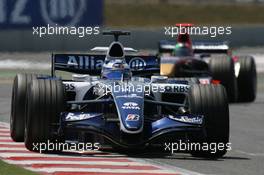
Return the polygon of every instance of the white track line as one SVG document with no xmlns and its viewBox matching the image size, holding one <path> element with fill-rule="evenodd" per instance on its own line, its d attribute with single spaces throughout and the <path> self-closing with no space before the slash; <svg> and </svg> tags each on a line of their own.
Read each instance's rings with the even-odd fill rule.
<svg viewBox="0 0 264 175">
<path fill-rule="evenodd" d="M 29 151 L 25 148 L 21 148 L 23 147 L 18 148 L 14 147 L 0 147 L 0 150 L 15 151 Z"/>
<path fill-rule="evenodd" d="M 29 167 L 31 168 L 25 168 L 32 171 L 43 172 L 51 173 L 58 172 L 79 172 L 96 173 L 123 173 L 121 174 L 128 173 L 133 173 L 138 174 L 136 173 L 153 174 L 176 174 L 176 172 L 167 170 L 146 170 L 128 169 L 110 169 L 92 168 L 33 168 Z"/>
<path fill-rule="evenodd" d="M 9 123 L 1 122 L 0 123 L 0 127 L 10 128 L 10 127 Z"/>
<path fill-rule="evenodd" d="M 253 153 L 247 152 L 240 150 L 235 150 L 236 152 L 250 156 L 254 156 L 263 157 L 264 155 L 263 151 L 262 153 Z"/>
<path fill-rule="evenodd" d="M 25 165 L 42 164 L 66 164 L 83 165 L 105 165 L 122 166 L 151 166 L 151 164 L 144 164 L 137 162 L 122 162 L 104 161 L 71 161 L 51 160 L 53 161 L 45 160 L 3 160 L 6 162 L 12 164 L 21 165 Z"/>
<path fill-rule="evenodd" d="M 7 142 L 1 142 L 0 140 L 0 144 L 14 145 L 24 145 L 24 143 L 20 142 L 11 142 L 13 141 Z"/>
<path fill-rule="evenodd" d="M 19 157 L 51 157 L 49 156 L 42 156 L 41 154 L 29 152 L 27 153 L 0 153 L 0 157 L 4 158 Z"/>
<path fill-rule="evenodd" d="M 173 170 L 178 173 L 176 174 L 185 175 L 205 175 L 203 174 L 189 170 L 185 169 L 170 165 L 168 165 L 164 163 L 158 162 L 154 159 L 144 159 L 146 160 L 135 158 L 127 158 L 130 160 L 143 163 L 143 164 L 146 163 L 152 164 L 151 165 L 161 169 L 166 169 Z"/>
<path fill-rule="evenodd" d="M 147 173 L 154 174 L 174 174 L 178 173 L 186 175 L 201 175 L 200 173 L 187 170 L 181 168 L 168 166 L 165 164 L 159 164 L 152 161 L 149 162 L 141 159 L 128 158 L 128 160 L 133 160 L 133 162 L 122 162 L 100 161 L 71 161 L 51 160 L 53 161 L 45 160 L 4 160 L 6 162 L 12 164 L 21 165 L 44 164 L 68 164 L 85 165 L 89 164 L 90 165 L 102 165 L 125 166 L 151 166 L 160 168 L 162 170 L 156 170 L 150 171 L 151 170 L 146 170 L 112 169 L 89 168 L 37 168 L 39 169 L 29 167 L 28 169 L 33 171 L 42 172 L 46 172 L 50 173 L 57 172 L 92 172 L 96 173 L 101 172 L 118 173 L 122 174 L 127 173 L 136 173 L 134 174 L 140 173 L 149 174 Z M 74 157 L 72 156 L 65 156 L 40 154 L 36 153 L 28 152 L 30 153 L 7 153 L 9 154 L 4 153 L 0 153 L 0 157 L 6 157 L 4 158 L 13 157 L 55 157 Z M 0 126 L 5 127 L 9 127 L 9 124 L 3 123 L 0 122 Z M 0 133 L 3 135 L 9 136 L 9 133 Z M 10 142 L 2 142 L 5 144 L 10 144 Z M 19 150 L 17 149 L 9 148 L 9 150 Z M 102 156 L 103 160 L 106 155 L 97 155 Z M 2 129 L 3 131 L 7 131 L 6 129 Z M 116 156 L 120 156 L 117 153 Z M 89 158 L 88 156 L 83 158 Z"/>
<path fill-rule="evenodd" d="M 115 160 L 119 160 L 119 157 L 110 157 L 108 158 L 104 156 L 100 157 L 89 156 L 81 155 L 71 155 L 55 154 L 41 154 L 36 152 L 36 153 L 28 151 L 29 152 L 21 153 L 0 153 L 0 157 L 6 158 L 15 157 L 40 157 L 38 158 L 48 157 L 53 158 L 51 157 L 65 158 L 65 159 L 69 158 L 73 158 L 88 159 L 94 160 L 95 159 L 106 159 L 110 161 L 114 159 Z M 22 149 L 20 150 L 24 150 L 26 149 Z M 123 159 L 122 156 L 121 159 Z M 11 148 L 10 150 L 12 150 Z M 65 161 L 67 161 L 66 159 Z"/>
</svg>

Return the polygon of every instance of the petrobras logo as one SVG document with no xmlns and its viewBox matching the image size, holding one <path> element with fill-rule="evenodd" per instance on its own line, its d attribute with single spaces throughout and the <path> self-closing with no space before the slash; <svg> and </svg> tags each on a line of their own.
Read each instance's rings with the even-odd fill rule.
<svg viewBox="0 0 264 175">
<path fill-rule="evenodd" d="M 140 116 L 136 114 L 128 114 L 126 120 L 127 121 L 139 121 Z"/>
<path fill-rule="evenodd" d="M 135 57 L 133 58 L 129 61 L 129 65 L 131 69 L 136 70 L 143 70 L 146 66 L 147 65 L 145 60 L 139 57 Z"/>
<path fill-rule="evenodd" d="M 96 59 L 95 57 L 91 56 L 69 56 L 68 59 L 67 66 L 68 68 L 83 69 L 96 70 L 101 69 L 102 65 L 103 65 L 104 61 L 100 59 Z"/>
<path fill-rule="evenodd" d="M 140 108 L 137 103 L 133 102 L 127 102 L 123 104 L 122 109 L 129 109 L 136 110 L 140 110 Z"/>
</svg>

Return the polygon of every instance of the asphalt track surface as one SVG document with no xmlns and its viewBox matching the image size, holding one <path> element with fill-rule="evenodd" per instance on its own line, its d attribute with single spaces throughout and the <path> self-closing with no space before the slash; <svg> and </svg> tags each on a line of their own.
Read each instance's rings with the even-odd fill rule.
<svg viewBox="0 0 264 175">
<path fill-rule="evenodd" d="M 222 159 L 214 160 L 208 160 L 191 157 L 189 154 L 177 153 L 169 156 L 167 155 L 157 153 L 154 151 L 150 153 L 139 153 L 127 156 L 138 162 L 143 162 L 152 163 L 156 165 L 159 165 L 169 170 L 174 170 L 183 174 L 232 174 L 259 175 L 264 174 L 264 126 L 263 128 L 264 120 L 264 114 L 263 110 L 264 106 L 264 92 L 263 88 L 264 78 L 263 74 L 259 74 L 259 83 L 260 83 L 256 101 L 252 103 L 230 104 L 230 133 L 231 135 L 230 140 L 232 148 Z M 10 81 L 5 81 L 1 80 L 0 85 L 0 121 L 9 122 L 11 95 L 11 85 Z"/>
</svg>

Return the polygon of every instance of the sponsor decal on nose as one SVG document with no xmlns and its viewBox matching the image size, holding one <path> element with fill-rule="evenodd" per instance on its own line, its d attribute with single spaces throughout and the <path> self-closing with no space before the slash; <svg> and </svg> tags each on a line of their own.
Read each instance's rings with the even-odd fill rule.
<svg viewBox="0 0 264 175">
<path fill-rule="evenodd" d="M 127 121 L 138 121 L 140 117 L 139 115 L 135 114 L 128 114 L 126 120 Z"/>
<path fill-rule="evenodd" d="M 133 102 L 127 102 L 123 104 L 122 109 L 131 109 L 140 110 L 140 108 L 137 103 Z"/>
</svg>

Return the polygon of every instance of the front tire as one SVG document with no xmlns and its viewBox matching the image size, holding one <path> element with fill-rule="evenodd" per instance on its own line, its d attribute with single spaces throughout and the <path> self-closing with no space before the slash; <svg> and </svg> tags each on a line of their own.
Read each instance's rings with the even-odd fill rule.
<svg viewBox="0 0 264 175">
<path fill-rule="evenodd" d="M 60 120 L 60 113 L 65 110 L 65 106 L 64 88 L 61 80 L 41 79 L 39 80 L 33 80 L 30 87 L 28 95 L 27 114 L 27 118 L 25 130 L 25 145 L 28 150 L 35 151 L 39 151 L 33 146 L 41 143 L 45 143 L 49 142 L 51 143 L 56 140 L 53 138 L 54 134 L 57 130 L 56 130 Z"/>
<path fill-rule="evenodd" d="M 25 115 L 26 115 L 25 111 L 26 105 L 26 95 L 28 88 L 30 84 L 33 79 L 36 79 L 36 75 L 32 74 L 17 74 L 14 79 L 12 93 L 11 111 L 10 120 L 10 131 L 12 140 L 16 142 L 23 142 L 24 140 L 25 119 Z"/>
<path fill-rule="evenodd" d="M 221 157 L 226 154 L 228 148 L 229 136 L 229 113 L 228 102 L 225 89 L 222 85 L 216 85 L 210 84 L 212 85 L 195 85 L 191 86 L 189 104 L 190 102 L 190 114 L 195 114 L 204 115 L 204 125 L 205 137 L 203 138 L 195 136 L 192 137 L 191 141 L 197 143 L 210 145 L 211 144 L 222 145 L 223 147 L 222 149 L 218 148 L 214 151 L 210 150 L 202 150 L 204 149 L 196 150 L 192 150 L 191 154 L 194 156 L 208 158 L 217 158 Z"/>
</svg>

